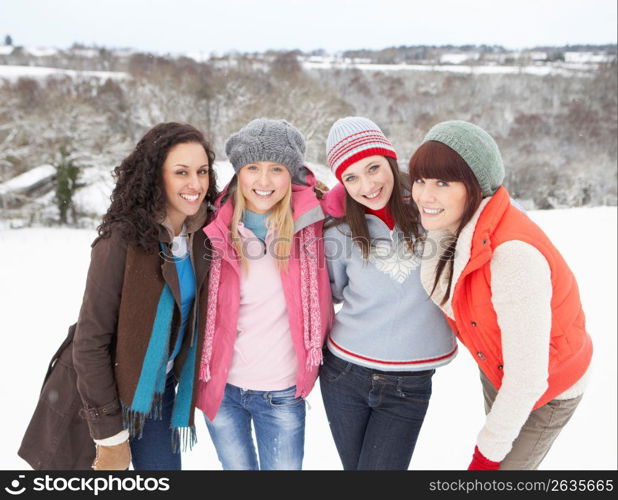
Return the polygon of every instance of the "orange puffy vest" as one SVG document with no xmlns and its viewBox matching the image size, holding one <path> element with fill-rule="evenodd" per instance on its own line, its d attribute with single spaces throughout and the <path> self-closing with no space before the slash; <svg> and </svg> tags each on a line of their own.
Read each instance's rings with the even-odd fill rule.
<svg viewBox="0 0 618 500">
<path fill-rule="evenodd" d="M 585 321 L 576 281 L 572 272 L 563 258 L 544 233 L 528 216 L 512 205 L 507 190 L 501 186 L 485 207 L 476 225 L 472 241 L 470 258 L 453 289 L 452 305 L 455 321 L 449 321 L 458 338 L 469 350 L 481 369 L 497 390 L 501 387 L 503 373 L 501 334 L 496 314 L 491 301 L 491 279 L 490 262 L 495 248 L 503 242 L 517 240 L 530 244 L 543 254 L 551 268 L 552 292 L 552 322 L 550 338 L 548 389 L 535 404 L 534 410 L 550 401 L 577 382 L 586 371 L 592 357 L 592 341 L 585 328 Z"/>
</svg>

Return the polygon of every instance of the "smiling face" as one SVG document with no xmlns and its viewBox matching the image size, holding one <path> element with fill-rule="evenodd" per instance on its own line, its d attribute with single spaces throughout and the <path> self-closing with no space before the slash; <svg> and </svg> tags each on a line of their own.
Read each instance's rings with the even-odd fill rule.
<svg viewBox="0 0 618 500">
<path fill-rule="evenodd" d="M 447 182 L 437 179 L 428 179 L 420 178 L 413 181 L 412 197 L 418 208 L 421 218 L 421 223 L 426 230 L 430 231 L 446 229 L 455 234 L 460 224 L 464 214 L 467 198 L 466 186 L 463 182 L 451 181 Z"/>
<path fill-rule="evenodd" d="M 166 201 L 166 215 L 176 234 L 179 234 L 186 217 L 193 215 L 198 211 L 207 193 L 209 186 L 208 172 L 210 167 L 207 155 L 202 145 L 198 143 L 186 143 L 173 146 L 169 151 L 162 167 L 162 175 Z"/>
<path fill-rule="evenodd" d="M 346 190 L 351 197 L 360 204 L 373 210 L 378 210 L 384 208 L 389 201 L 393 190 L 394 182 L 393 172 L 386 157 L 375 155 L 360 160 L 347 167 L 341 175 L 342 182 Z"/>
<path fill-rule="evenodd" d="M 286 167 L 278 163 L 261 161 L 248 164 L 243 166 L 238 173 L 238 186 L 245 199 L 247 209 L 255 213 L 261 214 L 268 213 L 277 203 L 283 199 L 289 189 L 291 181 L 290 173 Z"/>
</svg>

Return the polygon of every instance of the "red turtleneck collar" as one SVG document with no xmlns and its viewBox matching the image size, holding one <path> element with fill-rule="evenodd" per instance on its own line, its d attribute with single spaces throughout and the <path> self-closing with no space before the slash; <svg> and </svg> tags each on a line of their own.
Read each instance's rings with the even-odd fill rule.
<svg viewBox="0 0 618 500">
<path fill-rule="evenodd" d="M 381 209 L 377 210 L 373 210 L 365 206 L 365 213 L 368 214 L 373 215 L 379 218 L 388 226 L 389 230 L 393 230 L 395 223 L 388 205 L 387 205 Z"/>
</svg>

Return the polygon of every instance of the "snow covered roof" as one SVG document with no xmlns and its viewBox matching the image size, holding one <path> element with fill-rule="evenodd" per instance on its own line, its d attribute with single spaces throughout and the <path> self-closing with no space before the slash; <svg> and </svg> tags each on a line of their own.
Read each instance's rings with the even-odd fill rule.
<svg viewBox="0 0 618 500">
<path fill-rule="evenodd" d="M 56 167 L 46 164 L 34 168 L 7 181 L 0 184 L 0 194 L 13 193 L 19 193 L 35 186 L 35 185 L 48 180 L 56 174 Z"/>
</svg>

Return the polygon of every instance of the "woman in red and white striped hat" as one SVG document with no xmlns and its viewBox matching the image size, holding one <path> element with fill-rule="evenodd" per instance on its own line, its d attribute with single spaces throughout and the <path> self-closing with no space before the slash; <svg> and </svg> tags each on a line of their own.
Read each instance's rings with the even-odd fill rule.
<svg viewBox="0 0 618 500">
<path fill-rule="evenodd" d="M 408 468 L 431 396 L 431 381 L 437 367 L 447 364 L 455 357 L 457 350 L 455 338 L 439 308 L 430 300 L 420 281 L 420 258 L 415 249 L 420 227 L 405 197 L 395 150 L 380 128 L 368 118 L 348 117 L 336 122 L 331 128 L 327 143 L 328 164 L 343 187 L 336 187 L 326 195 L 323 206 L 330 215 L 339 217 L 330 223 L 324 234 L 326 256 L 334 302 L 343 304 L 335 317 L 320 377 L 321 390 L 329 424 L 345 470 L 399 470 Z"/>
</svg>

